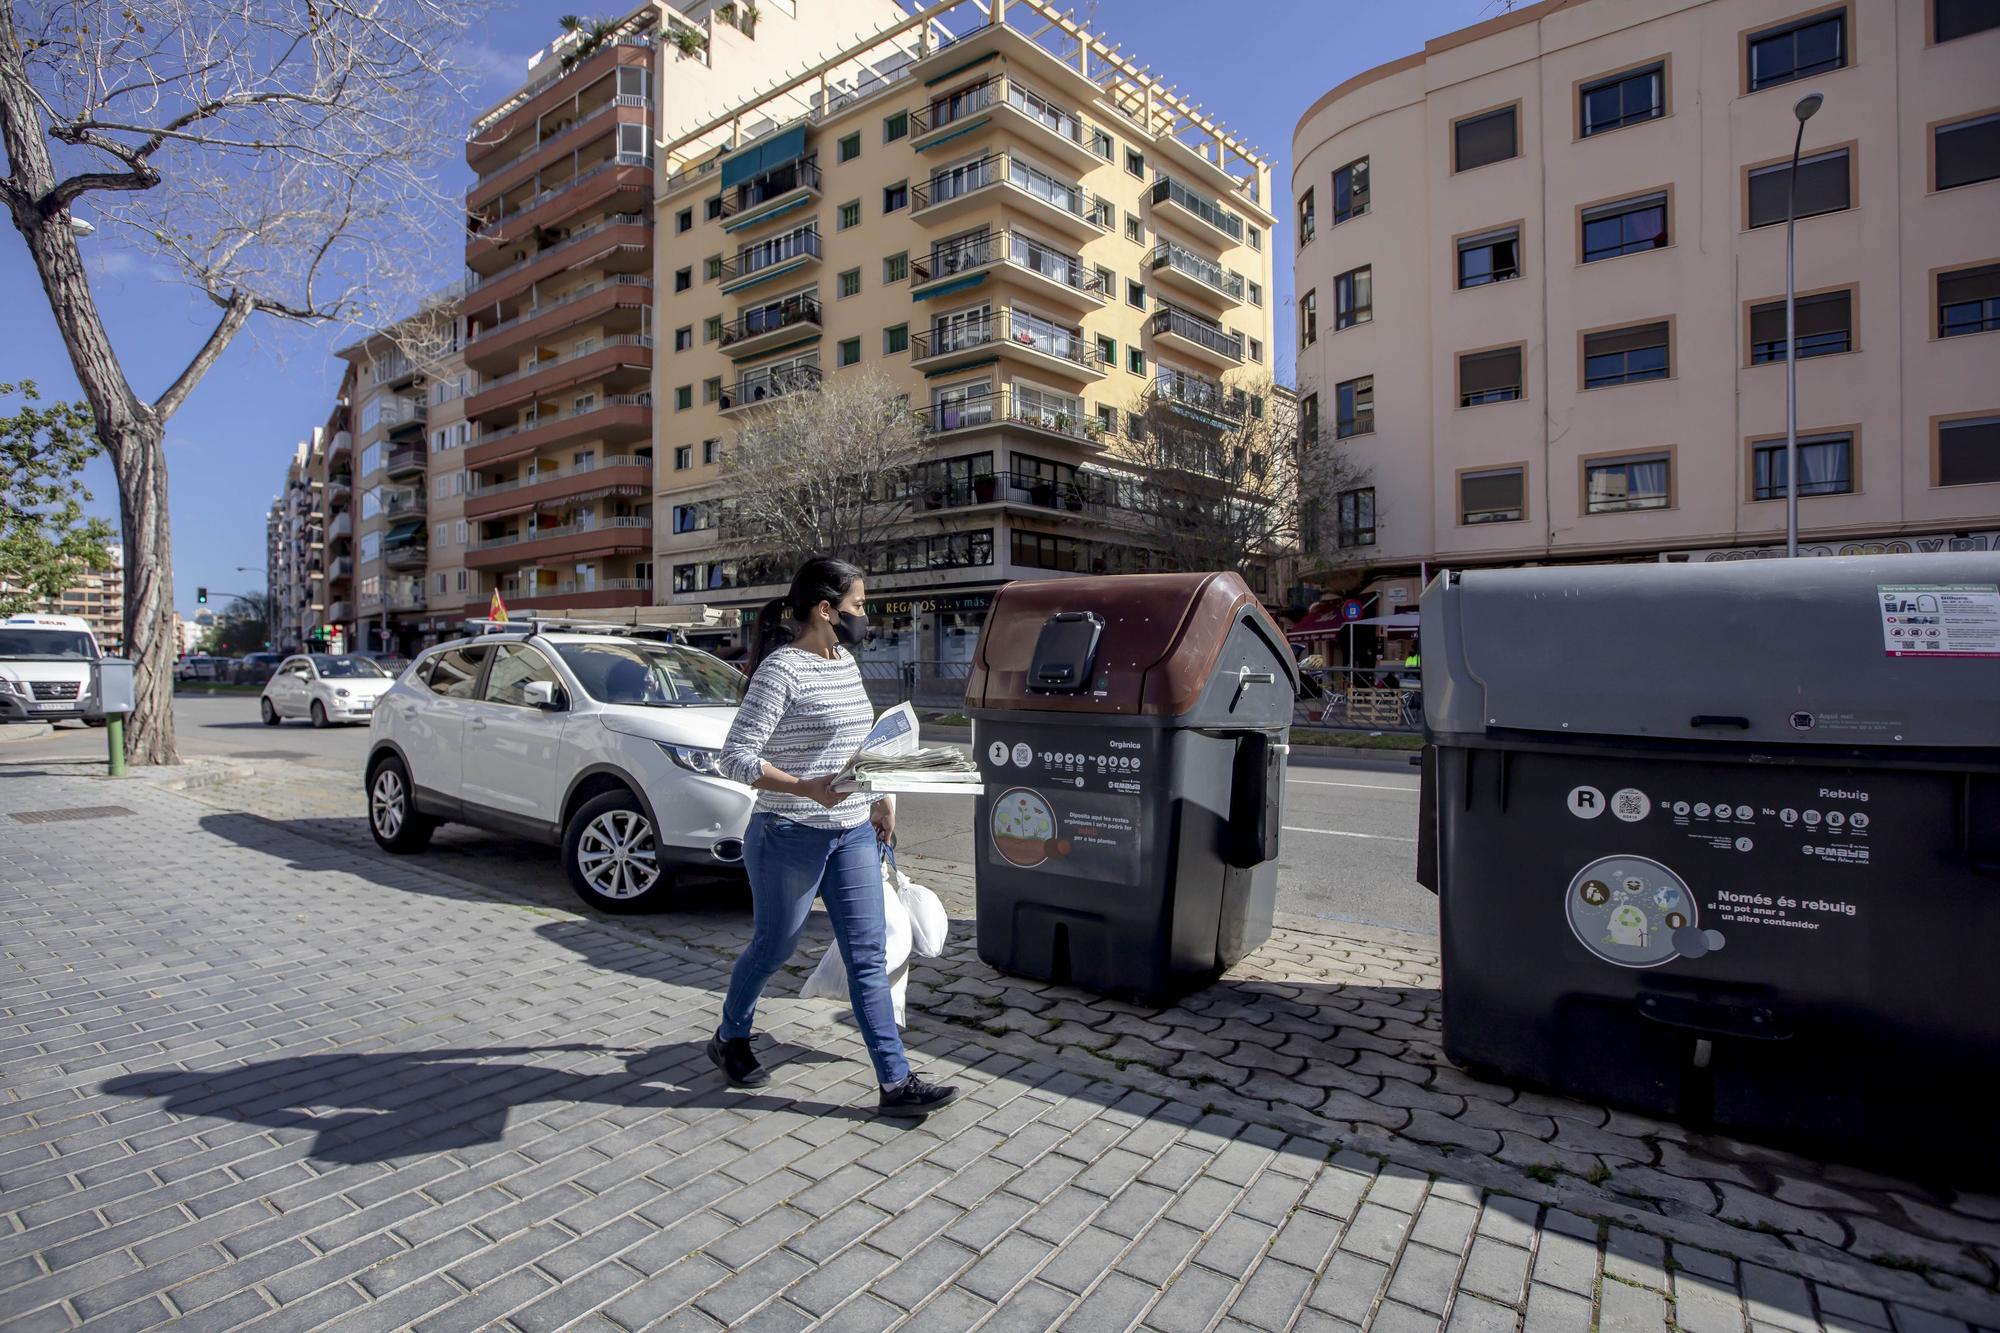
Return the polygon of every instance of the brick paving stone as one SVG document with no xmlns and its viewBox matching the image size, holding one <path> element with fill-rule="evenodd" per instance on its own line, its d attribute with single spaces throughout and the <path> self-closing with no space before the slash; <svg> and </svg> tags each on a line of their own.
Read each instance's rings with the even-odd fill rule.
<svg viewBox="0 0 2000 1333">
<path fill-rule="evenodd" d="M 1469 1251 L 1461 1282 L 1462 1288 L 1507 1305 L 1517 1305 L 1522 1298 L 1531 1258 L 1528 1250 L 1509 1245 L 1491 1236 L 1478 1236 Z"/>
<path fill-rule="evenodd" d="M 1308 1298 L 1308 1304 L 1323 1312 L 1359 1325 L 1367 1320 L 1391 1272 L 1389 1264 L 1372 1261 L 1344 1251 L 1335 1254 L 1322 1269 Z"/>
<path fill-rule="evenodd" d="M 1664 1266 L 1666 1244 L 1657 1238 L 1623 1227 L 1613 1226 L 1608 1229 L 1605 1246 L 1604 1263 L 1604 1276 L 1663 1291 L 1668 1287 Z"/>
<path fill-rule="evenodd" d="M 1268 1330 L 1284 1330 L 1301 1305 L 1314 1280 L 1314 1270 L 1267 1257 L 1248 1278 L 1229 1306 L 1230 1318 L 1252 1327 Z"/>
<path fill-rule="evenodd" d="M 1662 1292 L 1608 1278 L 1602 1286 L 1599 1298 L 1599 1322 L 1601 1328 L 1618 1333 L 1667 1333 L 1670 1327 L 1670 1311 L 1665 1297 Z"/>
<path fill-rule="evenodd" d="M 1157 1294 L 1156 1289 L 1125 1274 L 1111 1271 L 1067 1315 L 1062 1324 L 1067 1333 L 1126 1333 L 1137 1321 L 1141 1313 Z"/>
<path fill-rule="evenodd" d="M 1237 1280 L 1204 1269 L 1191 1267 L 1179 1274 L 1163 1292 L 1146 1319 L 1148 1326 L 1166 1333 L 1199 1333 L 1207 1327 L 1236 1288 Z"/>
<path fill-rule="evenodd" d="M 1741 1333 L 1746 1323 L 1745 1311 L 1732 1284 L 1727 1286 L 1697 1275 L 1677 1274 L 1673 1283 L 1674 1313 L 1677 1327 L 1690 1333 Z"/>
<path fill-rule="evenodd" d="M 1437 1333 L 1440 1319 L 1434 1314 L 1392 1301 L 1384 1301 L 1369 1326 L 1371 1333 Z"/>
<path fill-rule="evenodd" d="M 1522 1315 L 1515 1307 L 1499 1304 L 1474 1295 L 1462 1295 L 1455 1300 L 1448 1320 L 1445 1325 L 1445 1333 L 1515 1333 Z"/>
<path fill-rule="evenodd" d="M 1839 1325 L 1880 1329 L 1891 1328 L 1888 1309 L 1882 1302 L 1855 1294 L 1842 1289 L 1815 1283 L 1814 1289 L 1820 1313 L 1830 1328 Z"/>
<path fill-rule="evenodd" d="M 977 1258 L 975 1252 L 953 1241 L 940 1238 L 932 1241 L 910 1254 L 870 1285 L 873 1292 L 906 1309 L 914 1309 L 936 1292 L 951 1282 L 956 1275 Z"/>
</svg>

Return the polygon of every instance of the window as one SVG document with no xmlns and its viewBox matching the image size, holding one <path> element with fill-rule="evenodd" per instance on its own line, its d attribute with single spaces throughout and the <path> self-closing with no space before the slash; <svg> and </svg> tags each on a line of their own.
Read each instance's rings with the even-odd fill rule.
<svg viewBox="0 0 2000 1333">
<path fill-rule="evenodd" d="M 673 567 L 672 580 L 672 590 L 676 593 L 696 592 L 700 587 L 699 566 L 695 564 L 681 564 Z"/>
<path fill-rule="evenodd" d="M 1358 323 L 1372 320 L 1372 269 L 1364 267 L 1347 272 L 1336 278 L 1334 283 L 1335 301 L 1335 330 L 1348 328 Z"/>
<path fill-rule="evenodd" d="M 1249 244 L 1253 250 L 1262 251 L 1262 233 L 1259 227 L 1252 225 L 1247 230 Z"/>
<path fill-rule="evenodd" d="M 1110 231 L 1117 222 L 1117 210 L 1110 200 L 1099 196 L 1094 198 L 1091 209 L 1091 221 L 1099 230 Z"/>
<path fill-rule="evenodd" d="M 1796 337 L 1800 358 L 1852 351 L 1851 291 L 1844 290 L 1796 298 Z M 1752 306 L 1750 313 L 1750 362 L 1754 365 L 1785 361 L 1787 351 L 1784 302 L 1780 300 Z"/>
<path fill-rule="evenodd" d="M 1585 511 L 1592 514 L 1669 507 L 1671 503 L 1671 457 L 1664 452 L 1612 460 L 1585 463 Z"/>
<path fill-rule="evenodd" d="M 908 206 L 909 198 L 908 183 L 905 179 L 883 189 L 883 212 L 887 214 L 902 210 Z"/>
<path fill-rule="evenodd" d="M 909 344 L 909 331 L 907 323 L 885 328 L 883 336 L 884 355 L 892 355 L 907 351 Z"/>
<path fill-rule="evenodd" d="M 2000 330 L 2000 263 L 1996 263 L 1939 274 L 1937 281 L 1938 336 L 1945 337 Z"/>
<path fill-rule="evenodd" d="M 1454 172 L 1461 172 L 1518 156 L 1517 107 L 1510 106 L 1455 121 L 1452 127 Z"/>
<path fill-rule="evenodd" d="M 1462 408 L 1516 400 L 1522 398 L 1522 347 L 1514 346 L 1480 352 L 1460 354 L 1457 361 L 1459 402 Z"/>
<path fill-rule="evenodd" d="M 2000 483 L 2000 416 L 1990 415 L 1938 422 L 1936 428 L 1936 486 Z"/>
<path fill-rule="evenodd" d="M 712 465 L 718 461 L 721 443 L 720 439 L 713 438 L 702 441 L 702 463 Z"/>
<path fill-rule="evenodd" d="M 883 281 L 885 285 L 907 280 L 909 271 L 907 252 L 889 256 L 883 260 Z"/>
<path fill-rule="evenodd" d="M 1303 395 L 1299 400 L 1298 419 L 1298 441 L 1300 449 L 1309 449 L 1319 442 L 1319 399 L 1316 393 Z"/>
<path fill-rule="evenodd" d="M 685 326 L 676 330 L 674 334 L 674 350 L 678 352 L 691 349 L 692 343 L 692 326 Z"/>
<path fill-rule="evenodd" d="M 675 388 L 675 411 L 689 410 L 693 406 L 692 393 L 692 386 L 686 385 Z"/>
<path fill-rule="evenodd" d="M 2000 27 L 2000 7 L 1991 0 L 1932 0 L 1933 31 L 1932 42 L 1941 43 Z"/>
<path fill-rule="evenodd" d="M 1457 244 L 1457 286 L 1462 289 L 1513 279 L 1519 277 L 1519 227 L 1509 227 L 1460 239 Z"/>
<path fill-rule="evenodd" d="M 837 276 L 837 299 L 844 299 L 857 295 L 861 289 L 861 281 L 860 270 L 857 268 L 844 271 Z"/>
<path fill-rule="evenodd" d="M 1468 471 L 1459 473 L 1460 524 L 1517 521 L 1524 519 L 1525 469 L 1518 466 Z"/>
<path fill-rule="evenodd" d="M 672 530 L 676 535 L 709 529 L 712 525 L 711 512 L 707 505 L 691 503 L 672 506 Z"/>
<path fill-rule="evenodd" d="M 1115 296 L 1117 288 L 1117 279 L 1114 271 L 1101 265 L 1094 268 L 1094 273 L 1097 284 L 1097 291 L 1101 292 L 1107 299 Z"/>
<path fill-rule="evenodd" d="M 1301 294 L 1298 301 L 1298 320 L 1300 343 L 1301 349 L 1313 345 L 1317 338 L 1316 288 Z"/>
<path fill-rule="evenodd" d="M 845 230 L 859 225 L 861 218 L 861 203 L 857 200 L 841 204 L 838 209 L 837 216 L 837 230 Z"/>
<path fill-rule="evenodd" d="M 1125 218 L 1125 233 L 1128 240 L 1137 243 L 1143 243 L 1143 225 L 1140 218 L 1136 214 L 1126 213 Z"/>
<path fill-rule="evenodd" d="M 1336 438 L 1344 438 L 1374 432 L 1373 380 L 1371 375 L 1339 383 L 1336 387 Z"/>
<path fill-rule="evenodd" d="M 1844 8 L 1752 34 L 1748 37 L 1747 92 L 1753 92 L 1845 67 L 1847 63 L 1846 12 Z"/>
<path fill-rule="evenodd" d="M 1302 246 L 1311 242 L 1316 234 L 1315 207 L 1315 196 L 1310 190 L 1300 198 L 1297 205 L 1298 244 Z"/>
<path fill-rule="evenodd" d="M 1146 421 L 1143 414 L 1135 411 L 1127 411 L 1127 433 L 1130 439 L 1137 441 L 1144 441 L 1147 436 Z"/>
<path fill-rule="evenodd" d="M 1111 161 L 1115 155 L 1115 146 L 1112 136 L 1102 128 L 1091 127 L 1091 148 L 1096 155 L 1107 161 Z"/>
<path fill-rule="evenodd" d="M 899 111 L 884 118 L 883 138 L 885 143 L 899 140 L 907 136 L 909 131 L 909 123 L 908 112 Z"/>
<path fill-rule="evenodd" d="M 1853 439 L 1850 432 L 1800 435 L 1797 445 L 1801 498 L 1819 495 L 1852 493 L 1854 486 L 1853 463 Z M 1782 499 L 1787 495 L 1786 444 L 1782 438 L 1754 443 L 1752 458 L 1752 500 L 1759 501 Z"/>
<path fill-rule="evenodd" d="M 1254 363 L 1261 364 L 1264 360 L 1264 346 L 1260 339 L 1253 338 L 1247 339 L 1250 360 Z"/>
<path fill-rule="evenodd" d="M 717 219 L 721 216 L 722 206 L 722 199 L 718 196 L 711 196 L 706 202 L 704 211 L 705 219 L 712 221 Z"/>
<path fill-rule="evenodd" d="M 1668 199 L 1665 191 L 1585 208 L 1581 214 L 1581 244 L 1582 262 L 1587 263 L 1661 248 L 1669 244 Z"/>
<path fill-rule="evenodd" d="M 1332 179 L 1333 205 L 1333 221 L 1335 225 L 1365 214 L 1369 207 L 1369 160 L 1365 157 L 1334 171 Z"/>
<path fill-rule="evenodd" d="M 1264 291 L 1262 285 L 1253 281 L 1248 284 L 1248 291 L 1250 303 L 1255 307 L 1261 308 L 1264 304 Z M 1239 276 L 1232 273 L 1232 278 Z"/>
<path fill-rule="evenodd" d="M 690 444 L 675 447 L 673 454 L 673 466 L 676 471 L 687 470 L 693 466 L 693 448 Z"/>
<path fill-rule="evenodd" d="M 1136 150 L 1127 148 L 1125 155 L 1125 169 L 1128 173 L 1143 180 L 1145 172 L 1145 163 L 1143 154 Z"/>
<path fill-rule="evenodd" d="M 1658 62 L 1643 68 L 1616 75 L 1584 85 L 1580 91 L 1579 122 L 1580 137 L 1588 137 L 1663 116 L 1665 112 L 1665 62 Z"/>
<path fill-rule="evenodd" d="M 1118 409 L 1112 406 L 1100 405 L 1096 409 L 1096 415 L 1101 432 L 1106 435 L 1112 435 L 1117 432 L 1118 424 Z"/>
<path fill-rule="evenodd" d="M 841 138 L 837 144 L 837 162 L 845 163 L 859 157 L 861 152 L 861 137 L 859 133 L 853 133 Z"/>
<path fill-rule="evenodd" d="M 2000 112 L 1938 126 L 1934 129 L 1934 189 L 1942 190 L 2000 178 Z"/>
<path fill-rule="evenodd" d="M 1336 524 L 1336 544 L 1344 549 L 1375 544 L 1375 492 L 1373 488 L 1361 488 L 1342 492 L 1337 497 Z"/>
<path fill-rule="evenodd" d="M 1128 280 L 1126 284 L 1126 301 L 1128 305 L 1141 310 L 1145 309 L 1145 288 L 1143 283 Z"/>
<path fill-rule="evenodd" d="M 527 707 L 526 688 L 531 683 L 546 682 L 552 685 L 558 684 L 552 669 L 539 651 L 525 645 L 499 645 L 496 650 L 481 697 L 485 702 L 518 707 Z"/>
<path fill-rule="evenodd" d="M 713 377 L 703 381 L 702 392 L 702 401 L 706 406 L 720 402 L 722 382 L 720 377 Z"/>
<path fill-rule="evenodd" d="M 857 337 L 840 341 L 837 346 L 837 365 L 843 367 L 858 364 L 861 359 L 861 340 Z"/>
<path fill-rule="evenodd" d="M 721 339 L 723 328 L 723 322 L 721 316 L 712 316 L 705 320 L 703 335 L 704 342 L 714 342 Z"/>
<path fill-rule="evenodd" d="M 427 669 L 419 673 L 431 691 L 444 697 L 470 699 L 474 697 L 479 676 L 491 649 L 485 645 L 468 645 L 447 650 L 432 658 Z"/>
<path fill-rule="evenodd" d="M 723 261 L 720 255 L 708 256 L 704 261 L 704 281 L 718 281 L 722 277 L 723 269 Z"/>
<path fill-rule="evenodd" d="M 692 286 L 692 267 L 684 267 L 676 271 L 674 279 L 674 289 L 676 293 L 688 291 Z"/>
<path fill-rule="evenodd" d="M 1850 208 L 1850 153 L 1844 148 L 1800 158 L 1795 215 L 1802 218 Z M 1748 226 L 1753 228 L 1785 222 L 1790 165 L 1788 161 L 1752 170 L 1748 175 Z"/>
<path fill-rule="evenodd" d="M 1670 326 L 1666 320 L 1643 325 L 1585 334 L 1583 338 L 1584 389 L 1594 389 L 1669 377 L 1671 370 L 1669 363 Z"/>
<path fill-rule="evenodd" d="M 1117 362 L 1117 343 L 1115 339 L 1105 336 L 1097 336 L 1096 341 L 1098 357 L 1101 363 L 1108 366 L 1115 366 Z"/>
<path fill-rule="evenodd" d="M 676 216 L 676 230 L 677 234 L 690 231 L 694 225 L 693 212 L 690 208 L 680 210 Z"/>
<path fill-rule="evenodd" d="M 1127 368 L 1130 373 L 1143 376 L 1146 371 L 1146 357 L 1144 352 L 1141 348 L 1128 346 L 1127 353 Z"/>
</svg>

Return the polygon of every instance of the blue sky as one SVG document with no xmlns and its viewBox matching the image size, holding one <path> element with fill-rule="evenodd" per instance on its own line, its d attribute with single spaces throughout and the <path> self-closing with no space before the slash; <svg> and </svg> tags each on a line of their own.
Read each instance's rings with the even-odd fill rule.
<svg viewBox="0 0 2000 1333">
<path fill-rule="evenodd" d="M 1160 79 L 1178 88 L 1271 157 L 1280 218 L 1289 213 L 1290 139 L 1298 115 L 1326 89 L 1359 71 L 1417 50 L 1425 40 L 1493 16 L 1498 0 L 1237 0 L 1226 23 L 1211 0 L 1074 0 L 1073 9 Z M 333 349 L 353 339 L 352 330 L 307 330 L 254 319 L 169 424 L 167 446 L 176 557 L 176 606 L 192 616 L 197 586 L 209 587 L 213 606 L 227 604 L 221 593 L 263 590 L 264 515 L 295 443 L 323 419 L 339 379 Z M 178 286 L 146 259 L 110 245 L 103 232 L 83 242 L 93 286 L 135 391 L 151 399 L 177 374 L 214 322 L 213 306 Z M 7 293 L 8 318 L 0 324 L 0 381 L 35 379 L 46 397 L 81 397 L 20 235 L 0 228 L 0 292 Z M 574 4 L 494 3 L 469 32 L 465 60 L 487 80 L 475 107 L 444 106 L 439 113 L 464 119 L 504 95 L 522 77 L 525 59 L 557 30 L 557 18 Z M 1275 237 L 1276 347 L 1292 345 L 1289 219 Z M 98 511 L 116 522 L 116 499 L 108 467 L 100 459 L 89 472 Z M 440 286 L 457 275 L 440 271 Z"/>
</svg>

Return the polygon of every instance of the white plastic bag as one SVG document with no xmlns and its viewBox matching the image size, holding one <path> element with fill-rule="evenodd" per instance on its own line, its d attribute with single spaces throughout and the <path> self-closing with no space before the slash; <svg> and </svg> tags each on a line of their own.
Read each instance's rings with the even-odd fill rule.
<svg viewBox="0 0 2000 1333">
<path fill-rule="evenodd" d="M 891 859 L 888 864 L 887 873 L 907 914 L 910 924 L 914 953 L 926 957 L 941 956 L 948 934 L 948 917 L 938 896 L 930 888 L 911 882 Z"/>
<path fill-rule="evenodd" d="M 885 858 L 883 882 L 885 926 L 885 962 L 890 982 L 895 1020 L 899 1027 L 905 1025 L 905 997 L 912 940 L 912 920 L 894 881 L 900 874 L 893 869 L 893 862 Z M 836 939 L 828 948 L 801 988 L 802 998 L 849 999 L 845 965 Z"/>
</svg>

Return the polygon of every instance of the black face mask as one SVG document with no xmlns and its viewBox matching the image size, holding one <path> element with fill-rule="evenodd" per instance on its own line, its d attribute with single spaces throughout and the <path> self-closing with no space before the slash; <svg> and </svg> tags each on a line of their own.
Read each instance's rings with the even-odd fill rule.
<svg viewBox="0 0 2000 1333">
<path fill-rule="evenodd" d="M 837 641 L 844 646 L 851 648 L 860 646 L 867 638 L 868 622 L 864 616 L 852 613 L 840 612 L 834 628 Z"/>
</svg>

